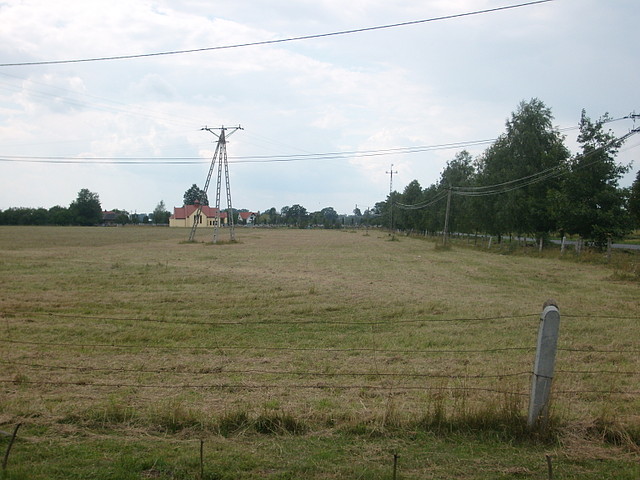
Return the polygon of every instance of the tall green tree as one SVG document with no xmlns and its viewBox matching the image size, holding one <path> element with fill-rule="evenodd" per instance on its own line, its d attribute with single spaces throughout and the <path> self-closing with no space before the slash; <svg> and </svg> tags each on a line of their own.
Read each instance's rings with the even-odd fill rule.
<svg viewBox="0 0 640 480">
<path fill-rule="evenodd" d="M 322 223 L 325 228 L 334 228 L 338 223 L 339 215 L 333 207 L 325 207 L 320 211 L 321 215 Z"/>
<path fill-rule="evenodd" d="M 102 223 L 102 208 L 100 202 L 99 195 L 85 188 L 80 190 L 75 201 L 71 203 L 69 210 L 72 223 L 79 225 L 86 226 L 96 225 Z"/>
<path fill-rule="evenodd" d="M 629 200 L 629 210 L 635 228 L 640 228 L 640 171 L 638 171 L 635 179 L 630 189 Z"/>
<path fill-rule="evenodd" d="M 385 201 L 375 203 L 374 210 L 378 218 L 378 223 L 386 228 L 397 228 L 396 220 L 398 212 L 397 204 L 402 202 L 402 196 L 396 191 L 392 191 L 387 197 Z"/>
<path fill-rule="evenodd" d="M 130 223 L 137 225 L 140 223 L 140 215 L 135 212 L 133 213 L 131 213 L 129 217 Z"/>
<path fill-rule="evenodd" d="M 130 215 L 127 211 L 118 209 L 113 209 L 113 211 L 116 215 L 114 220 L 116 224 L 123 225 L 130 223 Z"/>
<path fill-rule="evenodd" d="M 606 114 L 596 121 L 592 121 L 583 109 L 581 116 L 578 140 L 582 151 L 569 162 L 570 170 L 564 181 L 561 198 L 563 203 L 558 209 L 561 214 L 560 226 L 571 234 L 576 234 L 602 248 L 607 244 L 608 238 L 620 238 L 631 229 L 631 217 L 625 207 L 625 193 L 618 185 L 619 179 L 629 170 L 629 166 L 618 165 L 615 160 L 620 143 L 612 132 L 604 130 L 604 124 L 611 119 Z"/>
<path fill-rule="evenodd" d="M 49 219 L 49 223 L 53 225 L 68 225 L 72 223 L 71 213 L 70 213 L 68 208 L 67 208 L 58 205 L 53 207 L 49 208 L 48 213 Z"/>
<path fill-rule="evenodd" d="M 152 214 L 152 220 L 154 224 L 159 224 L 163 225 L 169 223 L 170 212 L 167 211 L 165 204 L 162 199 L 157 205 L 154 210 Z"/>
<path fill-rule="evenodd" d="M 535 98 L 527 102 L 521 102 L 517 109 L 506 123 L 506 131 L 483 155 L 479 161 L 479 185 L 487 187 L 482 207 L 486 213 L 484 218 L 486 230 L 495 234 L 513 233 L 524 234 L 534 234 L 538 237 L 547 235 L 556 228 L 555 216 L 551 215 L 553 203 L 551 193 L 559 190 L 561 183 L 559 176 L 555 175 L 542 176 L 546 173 L 559 173 L 566 168 L 569 152 L 563 142 L 564 138 L 552 122 L 553 118 L 551 111 L 541 100 Z"/>
<path fill-rule="evenodd" d="M 209 201 L 207 195 L 205 191 L 201 189 L 194 183 L 184 194 L 183 199 L 183 205 L 194 205 L 198 200 L 201 205 L 209 205 Z"/>
<path fill-rule="evenodd" d="M 273 225 L 279 223 L 280 215 L 275 207 L 271 207 L 271 208 L 265 211 L 260 215 L 258 220 L 260 224 L 266 224 Z"/>
<path fill-rule="evenodd" d="M 423 197 L 423 193 L 421 185 L 417 180 L 413 180 L 406 186 L 397 203 L 394 207 L 395 227 L 401 230 L 405 230 L 414 231 L 423 230 L 422 213 L 421 209 L 415 209 L 412 206 L 422 203 Z"/>
<path fill-rule="evenodd" d="M 285 220 L 287 224 L 296 226 L 299 228 L 305 228 L 308 224 L 308 216 L 306 208 L 298 204 L 296 204 L 289 207 L 284 207 L 281 209 L 281 213 Z"/>
<path fill-rule="evenodd" d="M 460 189 L 465 189 L 474 185 L 476 180 L 476 171 L 473 158 L 468 151 L 464 150 L 455 155 L 453 159 L 447 163 L 441 174 L 437 187 L 437 192 L 444 192 L 451 188 L 453 193 Z M 466 196 L 453 195 L 451 201 L 449 219 L 449 230 L 453 232 L 472 232 L 478 228 L 479 224 L 476 216 L 474 213 L 473 199 Z M 433 206 L 434 210 L 439 212 L 438 216 L 443 218 L 446 210 L 446 200 Z"/>
</svg>

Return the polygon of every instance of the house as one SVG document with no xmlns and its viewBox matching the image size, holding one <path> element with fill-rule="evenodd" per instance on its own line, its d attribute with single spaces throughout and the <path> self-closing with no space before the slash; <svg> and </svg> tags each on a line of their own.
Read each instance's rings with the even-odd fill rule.
<svg viewBox="0 0 640 480">
<path fill-rule="evenodd" d="M 169 219 L 169 227 L 192 227 L 197 220 L 200 227 L 214 227 L 219 209 L 205 205 L 203 205 L 200 212 L 197 216 L 198 210 L 198 204 L 194 205 L 186 205 L 182 207 L 174 207 L 174 212 Z M 223 225 L 227 224 L 227 211 L 219 211 L 219 217 Z"/>
<path fill-rule="evenodd" d="M 251 225 L 255 224 L 256 221 L 258 216 L 257 213 L 253 212 L 239 212 L 239 221 L 241 222 L 245 225 Z"/>
<path fill-rule="evenodd" d="M 102 224 L 105 225 L 115 225 L 116 223 L 116 219 L 117 213 L 113 211 L 109 211 L 103 210 L 102 213 Z"/>
</svg>

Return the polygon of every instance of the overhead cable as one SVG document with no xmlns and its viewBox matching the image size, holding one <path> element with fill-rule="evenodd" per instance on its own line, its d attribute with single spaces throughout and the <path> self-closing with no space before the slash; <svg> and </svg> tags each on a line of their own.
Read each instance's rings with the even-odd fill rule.
<svg viewBox="0 0 640 480">
<path fill-rule="evenodd" d="M 463 196 L 474 197 L 491 196 L 506 193 L 564 175 L 571 170 L 565 165 L 560 165 L 551 167 L 536 173 L 505 182 L 483 186 L 450 187 L 452 194 Z M 584 159 L 592 156 L 613 145 L 621 144 L 634 134 L 640 132 L 640 128 L 636 128 L 621 136 L 579 157 Z M 443 199 L 448 194 L 449 188 L 440 192 L 436 197 L 417 204 L 412 205 L 400 204 L 396 203 L 399 207 L 406 210 L 413 209 L 423 209 Z M 578 166 L 574 166 L 573 169 L 580 169 L 589 167 L 599 160 L 596 159 Z"/>
<path fill-rule="evenodd" d="M 555 0 L 538 0 L 523 3 L 462 13 L 404 22 L 325 33 L 308 35 L 271 40 L 260 41 L 192 49 L 178 50 L 139 54 L 108 56 L 77 59 L 7 63 L 1 63 L 0 67 L 30 66 L 64 64 L 119 60 L 175 55 L 211 51 L 278 44 L 297 41 L 307 40 L 360 33 L 379 30 L 395 28 L 478 15 L 492 13 L 551 2 Z"/>
<path fill-rule="evenodd" d="M 229 163 L 239 164 L 246 163 L 275 163 L 338 160 L 354 158 L 412 154 L 432 151 L 464 148 L 489 144 L 496 141 L 495 137 L 491 139 L 483 139 L 428 145 L 421 145 L 409 147 L 398 147 L 383 149 L 359 150 L 336 152 L 307 153 L 283 155 L 228 156 Z M 131 165 L 192 165 L 211 162 L 209 158 L 186 156 L 170 156 L 166 157 L 134 156 L 125 157 L 107 156 L 72 156 L 68 155 L 54 156 L 0 155 L 0 162 L 15 163 L 77 164 L 108 164 Z M 608 120 L 604 124 L 629 118 L 629 115 Z M 489 187 L 465 187 L 465 189 L 484 189 Z M 566 127 L 560 130 L 571 130 L 579 127 Z M 505 184 L 516 182 L 523 179 L 505 182 Z"/>
<path fill-rule="evenodd" d="M 397 154 L 402 155 L 432 151 L 462 148 L 492 143 L 495 139 L 485 139 L 441 144 L 391 148 L 387 149 L 335 152 L 281 155 L 229 156 L 229 163 L 273 163 L 311 161 L 338 160 L 354 158 L 384 156 Z M 182 156 L 170 157 L 110 157 L 98 156 L 94 157 L 84 156 L 36 156 L 0 155 L 0 161 L 4 162 L 25 163 L 72 164 L 95 164 L 168 165 L 185 165 L 205 163 L 209 163 L 210 159 L 199 157 Z"/>
</svg>

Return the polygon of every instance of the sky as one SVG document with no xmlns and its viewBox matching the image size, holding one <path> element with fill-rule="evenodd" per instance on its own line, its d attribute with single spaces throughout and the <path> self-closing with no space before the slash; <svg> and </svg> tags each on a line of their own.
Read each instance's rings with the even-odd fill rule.
<svg viewBox="0 0 640 480">
<path fill-rule="evenodd" d="M 103 209 L 147 213 L 163 201 L 169 210 L 181 206 L 184 192 L 194 183 L 203 188 L 216 146 L 216 128 L 229 127 L 226 147 L 233 208 L 258 211 L 300 204 L 310 212 L 332 207 L 341 214 L 368 208 L 385 199 L 391 187 L 400 192 L 415 179 L 425 188 L 437 181 L 446 163 L 464 148 L 476 156 L 504 131 L 506 121 L 522 101 L 538 98 L 550 108 L 571 152 L 576 152 L 577 127 L 582 109 L 594 120 L 606 113 L 615 119 L 640 111 L 640 63 L 633 33 L 640 23 L 640 3 L 636 0 L 560 0 L 471 14 L 526 3 L 518 0 L 145 0 L 0 0 L 0 208 L 69 206 L 83 187 L 99 195 Z M 634 163 L 620 186 L 630 186 L 639 168 L 640 134 L 627 140 L 618 156 L 619 163 Z M 607 124 L 616 135 L 623 135 L 640 124 L 628 118 Z M 78 62 L 41 63 L 184 51 L 195 52 Z M 207 192 L 211 203 L 215 204 L 217 170 Z M 227 207 L 224 175 L 220 206 Z M 367 30 L 337 35 L 326 34 L 362 29 Z"/>
</svg>

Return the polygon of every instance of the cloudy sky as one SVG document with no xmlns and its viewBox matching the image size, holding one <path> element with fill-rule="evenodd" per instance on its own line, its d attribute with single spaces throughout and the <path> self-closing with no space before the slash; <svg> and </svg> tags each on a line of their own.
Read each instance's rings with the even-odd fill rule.
<svg viewBox="0 0 640 480">
<path fill-rule="evenodd" d="M 169 209 L 182 204 L 183 193 L 194 183 L 203 187 L 217 138 L 201 127 L 242 126 L 227 143 L 233 206 L 255 211 L 301 203 L 310 212 L 330 206 L 342 214 L 374 205 L 388 195 L 391 163 L 394 189 L 400 191 L 415 178 L 424 187 L 436 182 L 445 163 L 465 146 L 475 157 L 488 146 L 475 141 L 493 139 L 503 133 L 505 121 L 521 102 L 537 96 L 550 108 L 572 151 L 582 108 L 594 119 L 607 112 L 616 119 L 640 111 L 640 65 L 635 36 L 640 20 L 640 5 L 637 0 L 558 0 L 514 8 L 380 29 L 276 43 L 265 42 L 446 17 L 520 4 L 519 0 L 107 0 L 3 0 L 0 9 L 0 208 L 68 206 L 83 187 L 99 194 L 103 208 L 150 212 L 162 199 Z M 85 62 L 37 63 L 203 49 L 198 52 Z M 639 157 L 640 134 L 624 145 L 618 160 L 627 163 Z M 624 134 L 635 126 L 628 118 L 608 124 L 615 133 Z M 630 185 L 640 164 L 637 160 L 621 184 Z M 213 203 L 216 185 L 213 181 L 208 194 Z"/>
</svg>

